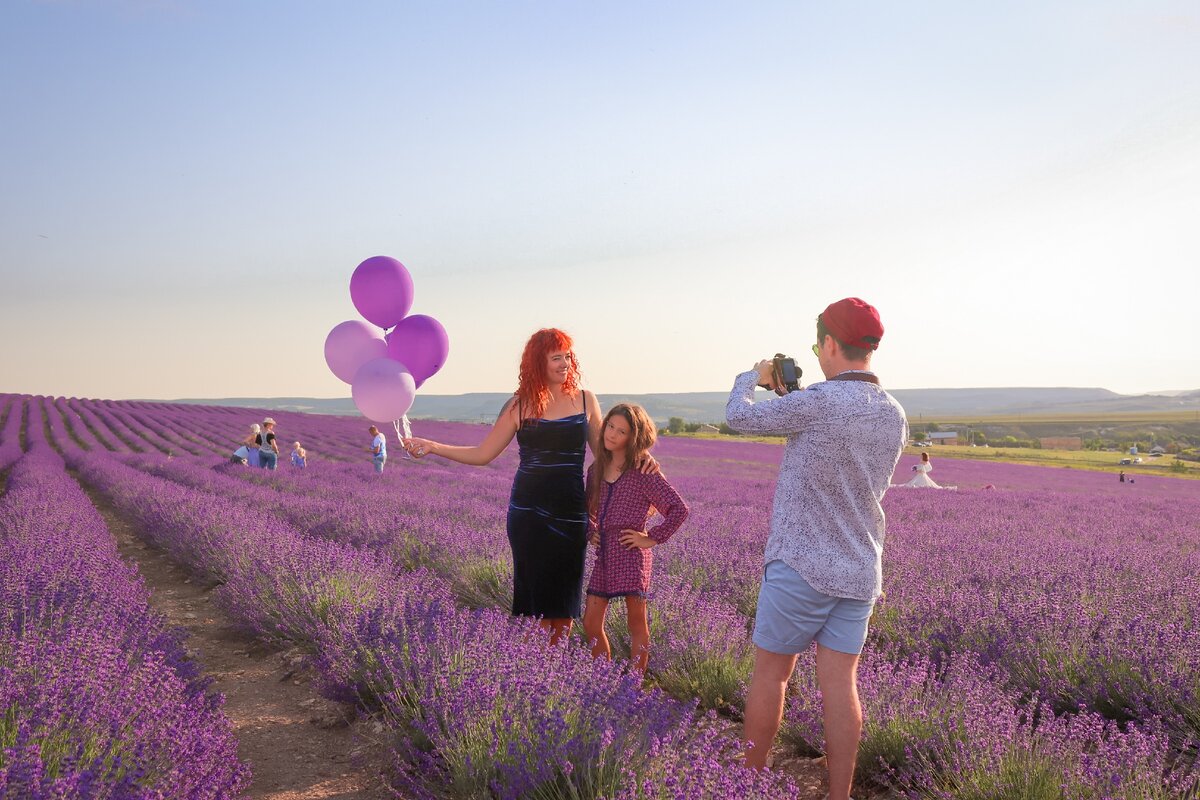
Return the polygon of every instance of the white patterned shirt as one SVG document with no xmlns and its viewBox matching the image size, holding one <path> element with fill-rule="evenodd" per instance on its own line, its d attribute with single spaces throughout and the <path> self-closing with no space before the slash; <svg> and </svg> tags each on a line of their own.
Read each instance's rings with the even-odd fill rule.
<svg viewBox="0 0 1200 800">
<path fill-rule="evenodd" d="M 869 601 L 878 597 L 882 589 L 882 553 L 885 535 L 885 515 L 880 504 L 909 434 L 905 414 L 898 402 L 875 383 L 859 380 L 832 380 L 816 383 L 804 389 L 756 403 L 753 396 L 759 376 L 753 369 L 737 377 L 726 408 L 727 424 L 742 433 L 787 435 L 776 487 L 764 563 L 780 559 L 802 576 L 813 588 L 827 595 Z"/>
</svg>

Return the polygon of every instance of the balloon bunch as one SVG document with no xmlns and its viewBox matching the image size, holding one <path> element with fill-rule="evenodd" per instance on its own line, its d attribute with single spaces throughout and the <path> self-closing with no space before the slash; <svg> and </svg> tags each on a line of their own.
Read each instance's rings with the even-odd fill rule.
<svg viewBox="0 0 1200 800">
<path fill-rule="evenodd" d="M 447 333 L 437 319 L 424 315 L 409 315 L 413 300 L 413 281 L 406 267 L 395 258 L 376 256 L 363 261 L 354 271 L 350 281 L 350 295 L 355 308 L 371 325 L 358 320 L 345 321 L 335 326 L 327 336 L 324 347 L 326 363 L 337 378 L 351 385 L 354 404 L 363 415 L 374 422 L 394 422 L 404 418 L 414 401 L 416 390 L 445 364 L 449 348 Z"/>
</svg>

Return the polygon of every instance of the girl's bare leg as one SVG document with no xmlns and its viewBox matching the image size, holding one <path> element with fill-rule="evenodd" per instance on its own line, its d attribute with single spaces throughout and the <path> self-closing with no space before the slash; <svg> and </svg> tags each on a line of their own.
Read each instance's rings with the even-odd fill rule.
<svg viewBox="0 0 1200 800">
<path fill-rule="evenodd" d="M 611 651 L 610 644 L 605 631 L 605 621 L 609 600 L 595 595 L 588 595 L 584 615 L 583 624 L 586 638 L 591 647 L 592 657 L 604 657 L 611 660 Z"/>
<path fill-rule="evenodd" d="M 628 615 L 628 626 L 631 638 L 631 658 L 635 667 L 639 672 L 644 673 L 648 665 L 650 639 L 647 602 L 645 598 L 632 596 L 625 597 Z"/>
</svg>

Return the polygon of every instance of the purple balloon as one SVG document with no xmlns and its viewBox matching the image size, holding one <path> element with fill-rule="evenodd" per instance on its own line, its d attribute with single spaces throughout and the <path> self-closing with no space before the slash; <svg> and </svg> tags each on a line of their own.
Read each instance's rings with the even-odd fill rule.
<svg viewBox="0 0 1200 800">
<path fill-rule="evenodd" d="M 413 284 L 411 276 L 402 263 L 395 259 L 385 256 L 375 256 L 360 263 L 352 275 L 350 283 L 350 294 L 355 307 L 364 318 L 373 324 L 383 328 L 391 328 L 402 320 L 411 308 L 413 301 Z"/>
<path fill-rule="evenodd" d="M 384 423 L 399 419 L 406 414 L 413 402 L 416 390 L 414 379 L 404 365 L 389 358 L 375 358 L 364 363 L 355 374 L 352 386 L 352 397 L 357 408 L 364 416 L 374 422 Z"/>
<path fill-rule="evenodd" d="M 431 376 L 441 369 L 448 355 L 449 345 L 447 333 L 442 325 L 432 317 L 418 314 L 406 317 L 385 337 L 387 342 L 387 356 L 406 365 L 413 377 L 418 388 Z"/>
<path fill-rule="evenodd" d="M 326 362 L 332 372 L 343 382 L 352 383 L 356 372 L 363 364 L 372 359 L 387 357 L 387 344 L 382 334 L 375 328 L 357 320 L 343 322 L 334 327 L 327 336 L 324 348 Z"/>
</svg>

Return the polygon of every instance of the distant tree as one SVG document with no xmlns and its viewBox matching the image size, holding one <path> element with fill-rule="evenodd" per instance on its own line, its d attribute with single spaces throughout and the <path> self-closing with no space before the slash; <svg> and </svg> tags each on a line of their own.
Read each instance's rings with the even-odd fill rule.
<svg viewBox="0 0 1200 800">
<path fill-rule="evenodd" d="M 942 428 L 936 423 L 932 423 L 927 424 L 926 428 L 928 432 L 941 432 Z"/>
<path fill-rule="evenodd" d="M 921 442 L 925 441 L 928 437 L 926 433 L 922 431 L 915 431 L 912 435 L 913 440 L 917 442 Z"/>
<path fill-rule="evenodd" d="M 976 445 L 982 445 L 987 444 L 987 435 L 982 431 L 972 431 L 972 443 Z"/>
<path fill-rule="evenodd" d="M 694 433 L 700 430 L 701 424 L 699 423 L 687 423 L 684 427 L 684 431 L 690 433 Z"/>
<path fill-rule="evenodd" d="M 685 420 L 682 418 L 673 416 L 669 418 L 668 429 L 672 434 L 678 434 L 684 431 L 685 427 Z"/>
<path fill-rule="evenodd" d="M 733 435 L 735 436 L 740 435 L 737 431 L 733 429 L 726 423 L 722 422 L 719 426 L 719 433 L 726 435 Z"/>
</svg>

